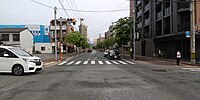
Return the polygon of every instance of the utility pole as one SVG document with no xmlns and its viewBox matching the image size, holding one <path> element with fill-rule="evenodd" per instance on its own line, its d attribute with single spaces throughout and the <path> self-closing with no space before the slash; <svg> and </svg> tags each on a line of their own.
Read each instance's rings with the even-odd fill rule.
<svg viewBox="0 0 200 100">
<path fill-rule="evenodd" d="M 195 6 L 195 2 L 193 1 L 191 1 L 190 6 L 190 13 L 191 11 L 190 15 L 191 14 L 190 18 L 191 26 L 191 55 L 190 56 L 191 60 L 191 64 L 195 64 L 196 63 L 196 59 L 194 58 L 196 58 L 195 47 L 195 24 L 194 26 L 195 22 L 195 10 L 194 12 L 195 9 L 194 4 Z"/>
<path fill-rule="evenodd" d="M 59 48 L 60 46 L 59 51 L 60 56 L 58 57 L 60 57 L 60 61 L 62 61 L 62 55 L 63 57 L 62 51 L 63 47 L 62 49 L 63 44 L 62 46 L 63 41 L 63 37 L 62 28 L 62 20 L 63 20 L 61 16 L 59 20 L 60 24 L 60 41 Z"/>
<path fill-rule="evenodd" d="M 54 34 L 55 36 L 55 59 L 57 62 L 57 39 L 56 26 L 57 26 L 56 23 L 57 23 L 56 20 L 56 15 L 57 7 L 54 7 L 54 16 L 55 20 L 54 18 L 55 28 L 54 26 L 55 30 Z"/>
<path fill-rule="evenodd" d="M 134 6 L 135 8 L 135 4 L 134 0 L 130 0 L 130 14 L 131 28 L 130 27 L 131 35 L 131 57 L 134 61 L 135 59 L 135 11 Z"/>
</svg>

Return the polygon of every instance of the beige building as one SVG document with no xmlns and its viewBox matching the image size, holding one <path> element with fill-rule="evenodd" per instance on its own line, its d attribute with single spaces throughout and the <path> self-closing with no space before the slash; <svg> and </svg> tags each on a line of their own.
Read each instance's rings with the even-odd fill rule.
<svg viewBox="0 0 200 100">
<path fill-rule="evenodd" d="M 84 35 L 86 39 L 88 39 L 88 35 L 87 30 L 88 26 L 83 23 L 83 19 L 80 19 L 79 31 L 81 35 L 82 33 L 83 37 Z"/>
</svg>

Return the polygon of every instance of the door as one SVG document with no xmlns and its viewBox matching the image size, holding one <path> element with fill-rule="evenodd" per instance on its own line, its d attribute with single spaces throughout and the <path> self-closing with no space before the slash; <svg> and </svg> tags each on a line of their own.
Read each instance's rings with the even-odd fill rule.
<svg viewBox="0 0 200 100">
<path fill-rule="evenodd" d="M 11 71 L 12 66 L 12 62 L 17 59 L 17 55 L 16 57 L 13 53 L 6 49 L 2 48 L 0 48 L 0 71 L 2 72 L 6 72 Z"/>
</svg>

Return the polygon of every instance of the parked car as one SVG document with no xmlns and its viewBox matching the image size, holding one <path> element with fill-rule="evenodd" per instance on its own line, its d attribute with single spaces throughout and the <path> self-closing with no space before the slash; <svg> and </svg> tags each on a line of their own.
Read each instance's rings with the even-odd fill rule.
<svg viewBox="0 0 200 100">
<path fill-rule="evenodd" d="M 90 49 L 88 49 L 88 53 L 91 53 L 93 51 Z"/>
<path fill-rule="evenodd" d="M 109 50 L 105 50 L 104 53 L 104 57 L 107 57 Z"/>
<path fill-rule="evenodd" d="M 21 49 L 16 47 L 6 46 L 0 46 L 0 72 L 11 73 L 13 73 L 15 75 L 23 75 L 25 73 L 29 73 L 39 71 L 43 69 L 43 63 L 41 59 L 41 58 L 34 56 Z"/>
<path fill-rule="evenodd" d="M 110 50 L 109 51 L 107 57 L 107 59 L 113 60 L 111 59 L 116 59 L 120 60 L 121 58 L 120 53 L 118 51 Z"/>
</svg>

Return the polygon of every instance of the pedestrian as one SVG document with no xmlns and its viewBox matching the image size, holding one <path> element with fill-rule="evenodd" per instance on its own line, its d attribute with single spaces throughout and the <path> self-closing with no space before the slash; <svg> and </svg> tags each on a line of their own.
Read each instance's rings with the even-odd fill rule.
<svg viewBox="0 0 200 100">
<path fill-rule="evenodd" d="M 181 58 L 181 55 L 180 51 L 177 51 L 176 56 L 177 62 L 177 64 L 178 66 Z"/>
<path fill-rule="evenodd" d="M 158 53 L 158 58 L 160 59 L 162 54 L 161 50 L 159 50 Z"/>
</svg>

